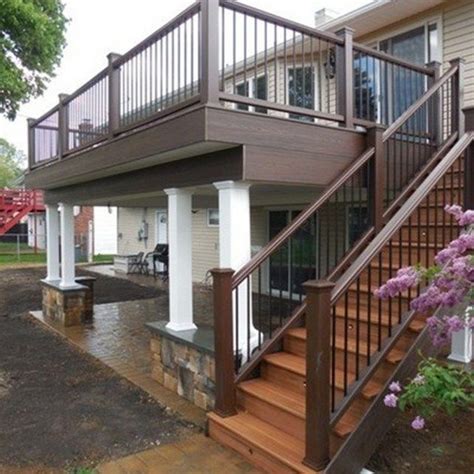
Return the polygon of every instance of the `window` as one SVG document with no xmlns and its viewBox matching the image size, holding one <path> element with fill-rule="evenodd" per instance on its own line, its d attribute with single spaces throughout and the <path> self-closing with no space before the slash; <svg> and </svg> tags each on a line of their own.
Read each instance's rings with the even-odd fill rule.
<svg viewBox="0 0 474 474">
<path fill-rule="evenodd" d="M 219 210 L 217 209 L 208 209 L 207 212 L 207 223 L 208 227 L 218 227 L 219 225 Z"/>
<path fill-rule="evenodd" d="M 265 75 L 257 77 L 255 82 L 255 78 L 251 78 L 244 82 L 242 82 L 236 86 L 236 94 L 242 96 L 252 98 L 256 98 L 262 100 L 267 100 L 267 79 Z M 262 107 L 250 107 L 244 104 L 237 104 L 236 107 L 239 110 L 244 110 L 267 114 L 267 109 Z"/>
<path fill-rule="evenodd" d="M 384 65 L 377 67 L 372 67 L 373 74 L 380 76 L 378 91 L 373 90 L 370 94 L 371 101 L 377 109 L 376 115 L 379 121 L 388 124 L 392 122 L 402 114 L 425 90 L 425 78 L 419 74 L 411 74 L 402 68 L 389 68 Z M 424 66 L 428 62 L 441 59 L 439 43 L 437 22 L 433 21 L 380 41 L 378 49 L 412 63 Z M 363 113 L 363 101 L 359 105 L 356 99 L 356 110 Z"/>
<path fill-rule="evenodd" d="M 288 101 L 289 105 L 314 110 L 315 106 L 314 95 L 314 77 L 313 68 L 308 66 L 303 69 L 303 67 L 289 68 L 288 71 Z M 290 114 L 290 118 L 312 121 L 312 117 Z"/>
</svg>

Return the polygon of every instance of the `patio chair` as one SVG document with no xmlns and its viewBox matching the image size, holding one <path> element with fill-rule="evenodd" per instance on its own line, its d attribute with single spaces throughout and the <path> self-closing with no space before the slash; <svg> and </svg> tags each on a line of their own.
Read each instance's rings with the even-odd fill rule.
<svg viewBox="0 0 474 474">
<path fill-rule="evenodd" d="M 140 252 L 130 260 L 130 272 L 133 273 L 145 274 L 148 275 L 149 273 L 148 266 L 148 262 L 144 256 L 144 252 Z"/>
</svg>

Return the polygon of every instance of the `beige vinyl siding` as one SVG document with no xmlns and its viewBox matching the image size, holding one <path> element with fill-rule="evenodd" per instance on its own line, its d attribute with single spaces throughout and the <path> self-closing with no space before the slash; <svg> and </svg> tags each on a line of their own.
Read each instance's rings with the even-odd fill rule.
<svg viewBox="0 0 474 474">
<path fill-rule="evenodd" d="M 117 212 L 118 230 L 118 240 L 117 247 L 119 255 L 135 254 L 139 252 L 151 252 L 155 246 L 155 230 L 156 224 L 155 209 L 150 208 L 146 209 L 142 208 L 126 208 L 120 207 Z M 148 237 L 147 241 L 138 241 L 138 233 L 144 219 L 148 224 Z"/>
<path fill-rule="evenodd" d="M 207 272 L 212 268 L 219 266 L 219 227 L 211 227 L 207 225 L 207 209 L 197 209 L 192 218 L 192 237 L 193 243 L 192 250 L 193 260 L 192 264 L 193 281 L 198 282 L 204 282 Z"/>
<path fill-rule="evenodd" d="M 141 208 L 118 208 L 118 234 L 122 236 L 118 240 L 118 255 L 135 254 L 142 251 L 146 253 L 152 251 L 155 246 L 156 238 L 156 209 L 152 208 L 145 209 Z M 192 217 L 193 255 L 193 282 L 204 282 L 208 271 L 212 268 L 219 266 L 219 227 L 208 226 L 207 219 L 207 209 L 196 209 Z M 266 213 L 263 207 L 254 207 L 251 211 L 251 224 L 252 246 L 261 248 L 267 241 Z M 138 232 L 144 219 L 148 224 L 148 242 L 138 240 Z"/>
<path fill-rule="evenodd" d="M 465 0 L 460 2 L 449 2 L 443 11 L 443 57 L 444 67 L 448 67 L 448 61 L 455 58 L 460 57 L 464 58 L 466 62 L 465 67 L 465 83 L 464 106 L 474 106 L 474 2 L 471 0 Z"/>
<path fill-rule="evenodd" d="M 409 30 L 412 25 L 414 28 L 427 21 L 440 20 L 438 26 L 441 30 L 441 50 L 443 70 L 448 69 L 450 60 L 460 57 L 465 58 L 465 87 L 464 106 L 474 106 L 474 0 L 463 0 L 455 1 L 449 0 L 441 6 L 427 11 L 360 38 L 356 37 L 356 41 L 369 45 L 386 38 L 396 35 L 400 32 Z"/>
</svg>

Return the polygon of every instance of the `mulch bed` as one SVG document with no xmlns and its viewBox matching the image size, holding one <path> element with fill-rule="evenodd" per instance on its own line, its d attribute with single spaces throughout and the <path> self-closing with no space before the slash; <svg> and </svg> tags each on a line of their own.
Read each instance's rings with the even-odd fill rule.
<svg viewBox="0 0 474 474">
<path fill-rule="evenodd" d="M 0 472 L 8 472 L 8 467 L 26 467 L 65 468 L 92 466 L 104 460 L 120 457 L 186 436 L 194 429 L 184 421 L 169 413 L 146 394 L 89 356 L 73 348 L 63 339 L 29 319 L 26 314 L 29 310 L 41 308 L 41 293 L 38 281 L 44 274 L 43 269 L 0 270 Z M 121 279 L 97 276 L 97 302 L 102 303 L 156 297 L 161 290 L 143 287 Z"/>
<path fill-rule="evenodd" d="M 473 410 L 459 412 L 454 417 L 440 416 L 428 420 L 426 430 L 417 432 L 410 428 L 411 417 L 406 413 L 400 413 L 395 420 L 389 432 L 383 439 L 378 449 L 371 459 L 368 468 L 379 474 L 431 474 L 435 473 L 452 474 L 472 474 L 474 470 L 474 452 L 472 445 L 474 430 L 474 414 Z"/>
</svg>

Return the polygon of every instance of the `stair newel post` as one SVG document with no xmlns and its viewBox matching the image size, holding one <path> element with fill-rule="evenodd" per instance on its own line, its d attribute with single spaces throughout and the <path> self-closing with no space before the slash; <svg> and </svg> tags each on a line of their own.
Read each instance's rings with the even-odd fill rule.
<svg viewBox="0 0 474 474">
<path fill-rule="evenodd" d="M 368 145 L 374 147 L 375 151 L 373 158 L 369 166 L 369 182 L 368 186 L 369 200 L 369 205 L 371 217 L 371 221 L 377 234 L 383 227 L 384 202 L 385 194 L 385 171 L 383 134 L 385 130 L 384 125 L 376 124 L 368 129 L 367 136 Z"/>
<path fill-rule="evenodd" d="M 354 85 L 353 74 L 353 38 L 354 30 L 348 27 L 345 27 L 335 33 L 344 40 L 344 44 L 336 46 L 336 86 L 337 108 L 337 113 L 344 116 L 344 120 L 343 125 L 348 128 L 354 128 L 354 104 L 353 89 Z"/>
<path fill-rule="evenodd" d="M 35 123 L 35 119 L 31 118 L 27 118 L 28 134 L 28 167 L 31 171 L 35 164 L 35 129 L 34 127 Z"/>
<path fill-rule="evenodd" d="M 233 336 L 233 315 L 232 292 L 232 277 L 234 273 L 233 269 L 216 268 L 211 270 L 213 281 L 214 332 L 215 356 L 215 406 L 214 410 L 219 416 L 226 417 L 236 414 L 236 393 L 235 386 Z"/>
<path fill-rule="evenodd" d="M 57 150 L 59 159 L 62 158 L 68 150 L 68 129 L 69 125 L 68 114 L 68 106 L 66 101 L 68 96 L 67 94 L 59 94 L 58 125 Z"/>
<path fill-rule="evenodd" d="M 212 103 L 217 104 L 219 101 L 219 0 L 201 0 L 201 64 L 200 87 L 201 103 Z"/>
<path fill-rule="evenodd" d="M 457 130 L 459 138 L 465 133 L 465 126 L 463 109 L 464 95 L 464 78 L 465 60 L 462 58 L 456 58 L 450 61 L 450 66 L 457 66 L 458 70 L 454 80 L 451 92 L 451 110 L 452 116 L 451 120 L 453 131 Z"/>
<path fill-rule="evenodd" d="M 464 182 L 464 209 L 474 209 L 474 142 L 471 143 L 466 150 L 465 157 Z M 464 108 L 464 111 L 466 131 L 470 132 L 474 132 L 474 107 Z"/>
<path fill-rule="evenodd" d="M 433 104 L 429 119 L 430 127 L 432 135 L 434 138 L 436 145 L 440 146 L 443 141 L 443 136 L 442 119 L 443 115 L 442 108 L 442 103 L 440 99 L 440 90 L 433 97 Z M 428 80 L 428 88 L 431 88 L 436 81 L 441 77 L 441 63 L 437 61 L 433 61 L 425 65 L 434 71 L 434 74 Z"/>
<path fill-rule="evenodd" d="M 107 55 L 108 65 L 108 99 L 109 131 L 109 136 L 113 137 L 114 133 L 120 126 L 120 68 L 114 66 L 114 62 L 118 60 L 122 55 L 115 53 L 110 53 Z"/>
<path fill-rule="evenodd" d="M 330 359 L 331 337 L 331 293 L 334 287 L 334 283 L 327 281 L 309 281 L 303 284 L 306 294 L 306 329 L 307 333 L 306 348 L 306 439 L 304 464 L 315 470 L 323 469 L 329 463 L 330 435 Z"/>
</svg>

